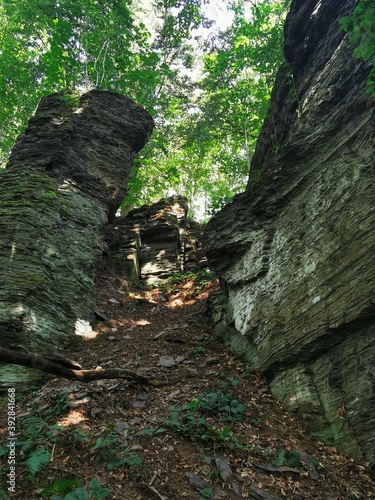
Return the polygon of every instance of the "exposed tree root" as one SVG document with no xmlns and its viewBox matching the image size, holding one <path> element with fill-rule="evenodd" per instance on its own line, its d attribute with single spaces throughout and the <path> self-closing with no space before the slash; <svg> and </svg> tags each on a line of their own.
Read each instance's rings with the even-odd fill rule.
<svg viewBox="0 0 375 500">
<path fill-rule="evenodd" d="M 64 378 L 86 382 L 103 379 L 113 379 L 117 378 L 128 379 L 138 384 L 159 386 L 168 385 L 172 385 L 187 377 L 181 377 L 174 379 L 162 378 L 164 379 L 146 377 L 142 373 L 120 368 L 115 368 L 103 369 L 99 367 L 95 369 L 86 370 L 78 368 L 74 369 L 69 367 L 69 365 L 79 367 L 77 363 L 64 358 L 59 359 L 54 357 L 52 360 L 47 357 L 24 351 L 20 351 L 10 350 L 0 347 L 0 361 L 2 362 L 20 365 L 36 369 L 40 371 Z"/>
</svg>

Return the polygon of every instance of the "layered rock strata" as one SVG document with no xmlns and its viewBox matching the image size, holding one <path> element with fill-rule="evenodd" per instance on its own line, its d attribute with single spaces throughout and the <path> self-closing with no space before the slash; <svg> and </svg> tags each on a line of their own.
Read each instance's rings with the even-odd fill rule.
<svg viewBox="0 0 375 500">
<path fill-rule="evenodd" d="M 351 15 L 355 3 L 350 0 L 294 0 L 285 25 L 285 64 L 278 73 L 273 92 L 270 109 L 258 141 L 251 168 L 261 173 L 259 182 L 248 184 L 247 190 L 215 216 L 208 226 L 205 235 L 205 245 L 210 265 L 219 275 L 225 296 L 215 298 L 217 330 L 235 350 L 244 354 L 250 367 L 267 372 L 272 390 L 288 409 L 298 414 L 313 434 L 355 455 L 363 452 L 375 471 L 375 259 L 375 194 L 374 190 L 375 116 L 375 100 L 365 90 L 371 64 L 352 57 L 353 47 L 346 36 L 338 30 L 340 17 Z"/>
<path fill-rule="evenodd" d="M 180 196 L 174 196 L 169 198 L 163 199 L 156 203 L 138 208 L 131 211 L 124 217 L 117 217 L 107 231 L 108 249 L 108 263 L 122 277 L 133 282 L 144 281 L 148 283 L 158 283 L 177 273 L 189 271 L 204 265 L 205 260 L 202 245 L 202 229 L 200 225 L 187 219 L 188 207 L 188 200 Z"/>
<path fill-rule="evenodd" d="M 128 178 L 135 153 L 143 147 L 153 129 L 153 120 L 145 110 L 127 98 L 110 92 L 92 91 L 81 95 L 73 93 L 55 94 L 42 99 L 25 132 L 21 134 L 13 148 L 8 165 L 0 175 L 0 333 L 0 345 L 10 349 L 22 348 L 41 354 L 71 343 L 76 334 L 83 337 L 90 335 L 92 314 L 95 307 L 94 282 L 96 267 L 102 255 L 104 232 L 108 219 L 112 220 L 126 190 Z M 33 377 L 30 371 L 13 365 L 0 367 L 0 384 L 7 386 L 21 380 L 25 382 Z"/>
</svg>

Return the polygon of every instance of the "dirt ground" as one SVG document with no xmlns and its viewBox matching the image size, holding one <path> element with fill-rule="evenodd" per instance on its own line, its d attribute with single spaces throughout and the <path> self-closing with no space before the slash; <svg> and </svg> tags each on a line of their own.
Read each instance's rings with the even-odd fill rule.
<svg viewBox="0 0 375 500">
<path fill-rule="evenodd" d="M 375 498 L 375 483 L 370 479 L 366 463 L 354 460 L 337 452 L 335 448 L 315 441 L 307 436 L 298 422 L 290 416 L 269 393 L 267 382 L 260 373 L 248 371 L 245 365 L 212 337 L 212 324 L 207 313 L 207 297 L 218 285 L 214 282 L 198 285 L 191 279 L 159 288 L 133 286 L 102 268 L 97 284 L 97 310 L 104 317 L 95 327 L 95 338 L 87 339 L 80 351 L 66 354 L 86 368 L 118 367 L 141 372 L 150 380 L 165 385 L 140 384 L 121 379 L 101 380 L 86 384 L 52 377 L 42 389 L 19 402 L 17 406 L 20 442 L 30 441 L 31 445 L 18 452 L 25 462 L 36 446 L 48 448 L 48 457 L 33 475 L 27 465 L 17 465 L 16 492 L 6 497 L 25 500 L 52 498 L 52 494 L 42 496 L 41 492 L 58 480 L 78 480 L 89 491 L 89 480 L 96 478 L 110 492 L 106 498 L 123 500 L 236 499 L 318 499 L 331 500 Z M 45 424 L 30 437 L 30 428 L 42 420 Z M 6 436 L 5 421 L 2 417 L 1 438 Z M 56 396 L 64 391 L 68 393 L 56 402 Z M 101 498 L 75 495 L 67 498 Z M 5 475 L 0 477 L 6 490 Z"/>
</svg>

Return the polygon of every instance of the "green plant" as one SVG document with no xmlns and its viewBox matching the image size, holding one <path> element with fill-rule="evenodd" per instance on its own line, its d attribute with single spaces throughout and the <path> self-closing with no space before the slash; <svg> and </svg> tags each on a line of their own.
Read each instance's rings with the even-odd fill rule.
<svg viewBox="0 0 375 500">
<path fill-rule="evenodd" d="M 134 452 L 130 452 L 127 448 L 119 450 L 120 444 L 118 437 L 113 433 L 115 432 L 111 431 L 103 436 L 98 438 L 92 449 L 95 453 L 96 451 L 95 462 L 106 462 L 106 466 L 107 470 L 111 470 L 122 465 L 127 465 L 131 467 L 141 465 L 142 461 L 142 458 Z"/>
<path fill-rule="evenodd" d="M 205 334 L 197 337 L 201 345 L 205 346 L 210 345 L 213 341 L 213 340 L 212 336 Z"/>
<path fill-rule="evenodd" d="M 55 400 L 53 406 L 52 406 L 47 410 L 46 411 L 46 415 L 49 416 L 59 416 L 65 413 L 65 412 L 68 408 L 69 404 L 69 391 L 62 391 L 55 396 Z"/>
<path fill-rule="evenodd" d="M 48 463 L 51 457 L 50 451 L 49 451 L 47 446 L 39 448 L 32 451 L 30 455 L 25 461 L 25 463 L 28 467 L 31 476 L 35 476 L 36 473 L 41 470 L 42 466 L 47 463 Z"/>
<path fill-rule="evenodd" d="M 38 416 L 32 416 L 25 419 L 22 424 L 22 436 L 18 439 L 17 444 L 19 446 L 21 454 L 21 459 L 28 452 L 39 445 L 51 444 L 55 442 L 62 426 L 54 425 L 50 425 L 42 418 Z"/>
<path fill-rule="evenodd" d="M 222 389 L 233 389 L 242 383 L 242 381 L 240 379 L 236 378 L 231 375 L 228 376 L 224 375 L 223 375 L 219 378 L 221 379 L 220 386 L 224 388 Z"/>
<path fill-rule="evenodd" d="M 53 485 L 42 490 L 40 493 L 43 496 L 47 496 L 53 494 L 65 495 L 70 492 L 74 490 L 75 487 L 81 486 L 81 482 L 78 480 L 59 480 L 61 479 L 54 481 Z"/>
<path fill-rule="evenodd" d="M 171 407 L 171 417 L 164 422 L 175 432 L 179 432 L 186 437 L 194 440 L 198 439 L 207 443 L 214 443 L 216 447 L 221 447 L 230 443 L 237 448 L 243 447 L 240 443 L 232 439 L 229 427 L 221 428 L 220 422 L 233 423 L 243 418 L 245 407 L 236 400 L 232 399 L 231 395 L 216 391 L 208 390 L 205 394 L 201 395 L 187 404 L 180 408 Z"/>
<path fill-rule="evenodd" d="M 280 448 L 277 453 L 277 456 L 275 460 L 272 460 L 272 462 L 276 467 L 280 467 L 281 465 L 285 464 L 291 467 L 301 467 L 300 456 L 299 452 L 293 450 L 290 452 L 283 448 Z"/>
<path fill-rule="evenodd" d="M 207 499 L 211 499 L 213 494 L 213 488 L 209 487 L 205 487 L 207 488 L 204 488 L 199 492 L 202 497 L 202 498 Z"/>
<path fill-rule="evenodd" d="M 169 426 L 172 431 L 180 433 L 185 437 L 194 440 L 202 440 L 206 442 L 212 440 L 214 440 L 218 438 L 217 432 L 213 427 L 205 418 L 196 413 L 196 401 L 192 401 L 189 405 L 185 405 L 182 409 L 170 408 L 172 410 L 171 417 L 165 421 L 165 424 Z"/>
<path fill-rule="evenodd" d="M 171 276 L 163 283 L 159 287 L 162 292 L 169 293 L 175 293 L 179 291 L 179 285 L 189 280 L 193 281 L 196 293 L 198 292 L 207 286 L 214 278 L 214 274 L 211 270 L 207 269 L 203 269 L 196 272 L 178 272 Z"/>
<path fill-rule="evenodd" d="M 44 193 L 43 192 L 43 197 L 46 198 L 56 198 L 57 196 L 56 192 L 54 191 L 48 191 Z"/>
<path fill-rule="evenodd" d="M 196 347 L 190 350 L 189 352 L 189 356 L 192 357 L 196 357 L 206 352 L 206 349 L 202 346 L 196 346 Z"/>
<path fill-rule="evenodd" d="M 109 470 L 120 464 L 120 460 L 117 454 L 117 450 L 118 440 L 114 433 L 111 432 L 103 436 L 99 437 L 92 448 L 95 453 L 95 462 L 107 462 L 107 467 Z"/>
<path fill-rule="evenodd" d="M 214 272 L 207 268 L 198 271 L 194 276 L 194 280 L 195 286 L 199 288 L 203 288 L 212 281 L 215 277 Z"/>
<path fill-rule="evenodd" d="M 233 422 L 241 420 L 243 418 L 245 411 L 245 406 L 240 403 L 229 394 L 226 394 L 221 391 L 212 391 L 208 390 L 204 395 L 200 395 L 197 400 L 199 409 L 202 413 L 206 413 L 214 415 L 219 415 L 220 420 L 224 422 Z"/>
<path fill-rule="evenodd" d="M 69 106 L 73 108 L 78 108 L 80 104 L 79 98 L 78 95 L 72 92 L 66 92 L 68 93 L 64 93 L 60 98 L 61 100 Z"/>
<path fill-rule="evenodd" d="M 144 435 L 150 437 L 154 436 L 155 431 L 159 428 L 157 427 L 152 427 L 150 428 L 144 429 L 140 431 L 139 432 L 140 435 Z"/>
<path fill-rule="evenodd" d="M 50 500 L 87 500 L 104 498 L 108 496 L 110 492 L 110 490 L 106 488 L 102 488 L 100 483 L 97 479 L 92 479 L 89 484 L 90 488 L 89 491 L 82 487 L 80 480 L 56 480 L 51 487 L 46 488 L 40 492 L 41 495 L 46 496 L 52 495 Z"/>
<path fill-rule="evenodd" d="M 62 414 L 66 409 L 68 405 L 68 392 L 64 391 L 56 396 L 54 403 L 51 407 L 41 410 L 39 403 L 34 403 L 31 409 L 31 415 L 23 420 L 18 422 L 17 430 L 19 434 L 16 444 L 17 450 L 17 455 L 22 460 L 20 463 L 27 466 L 29 472 L 31 481 L 41 469 L 50 459 L 50 454 L 49 447 L 57 440 L 59 435 L 63 428 L 57 425 L 51 424 L 51 420 Z M 0 455 L 4 454 L 4 450 L 0 448 Z"/>
<path fill-rule="evenodd" d="M 57 426 L 51 426 L 51 428 L 56 428 L 56 430 L 64 440 L 64 445 L 71 445 L 79 449 L 83 444 L 88 442 L 88 439 L 90 434 L 89 432 L 85 432 L 72 426 L 63 427 Z"/>
<path fill-rule="evenodd" d="M 187 274 L 180 272 L 178 272 L 168 278 L 162 283 L 159 286 L 157 285 L 162 293 L 170 294 L 179 292 L 179 285 L 183 283 L 191 274 Z"/>
<path fill-rule="evenodd" d="M 375 6 L 373 0 L 360 0 L 350 17 L 344 17 L 339 21 L 340 26 L 339 31 L 344 31 L 349 34 L 349 39 L 350 43 L 358 43 L 358 46 L 354 49 L 353 54 L 354 57 L 367 61 L 375 54 L 375 33 L 373 28 L 375 15 Z M 375 60 L 367 81 L 368 88 L 367 91 L 373 95 L 375 95 Z"/>
<path fill-rule="evenodd" d="M 22 436 L 18 443 L 21 444 L 21 450 L 26 451 L 33 447 L 37 443 L 42 440 L 45 431 L 47 427 L 46 423 L 41 417 L 36 415 L 32 415 L 24 420 L 22 423 Z"/>
</svg>

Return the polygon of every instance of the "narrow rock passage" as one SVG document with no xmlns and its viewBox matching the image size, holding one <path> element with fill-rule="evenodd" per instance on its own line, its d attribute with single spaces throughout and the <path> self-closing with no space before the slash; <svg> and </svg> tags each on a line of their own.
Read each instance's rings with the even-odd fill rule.
<svg viewBox="0 0 375 500">
<path fill-rule="evenodd" d="M 39 443 L 37 437 L 33 446 L 47 446 L 50 452 L 49 461 L 29 480 L 27 466 L 18 465 L 17 492 L 10 498 L 21 499 L 38 499 L 42 490 L 58 479 L 78 479 L 87 489 L 91 478 L 95 478 L 110 491 L 108 498 L 125 500 L 230 499 L 249 498 L 260 499 L 315 499 L 375 498 L 375 485 L 369 478 L 366 466 L 341 455 L 334 448 L 315 442 L 306 436 L 299 424 L 290 417 L 270 395 L 267 384 L 260 373 L 247 373 L 246 366 L 212 338 L 212 325 L 207 312 L 208 294 L 218 286 L 206 272 L 186 280 L 179 276 L 158 287 L 134 287 L 102 267 L 97 280 L 97 311 L 101 319 L 94 330 L 95 338 L 87 338 L 81 351 L 66 353 L 68 357 L 77 360 L 85 369 L 118 367 L 141 371 L 147 376 L 179 381 L 160 387 L 141 385 L 118 379 L 97 381 L 89 384 L 77 383 L 61 379 L 51 379 L 43 389 L 20 402 L 17 406 L 20 442 L 25 441 L 28 435 L 27 419 L 36 416 L 47 421 Z M 56 395 L 67 390 L 68 406 L 57 415 Z M 23 458 L 27 458 L 30 451 L 24 451 Z M 51 431 L 51 425 L 62 426 Z"/>
</svg>

